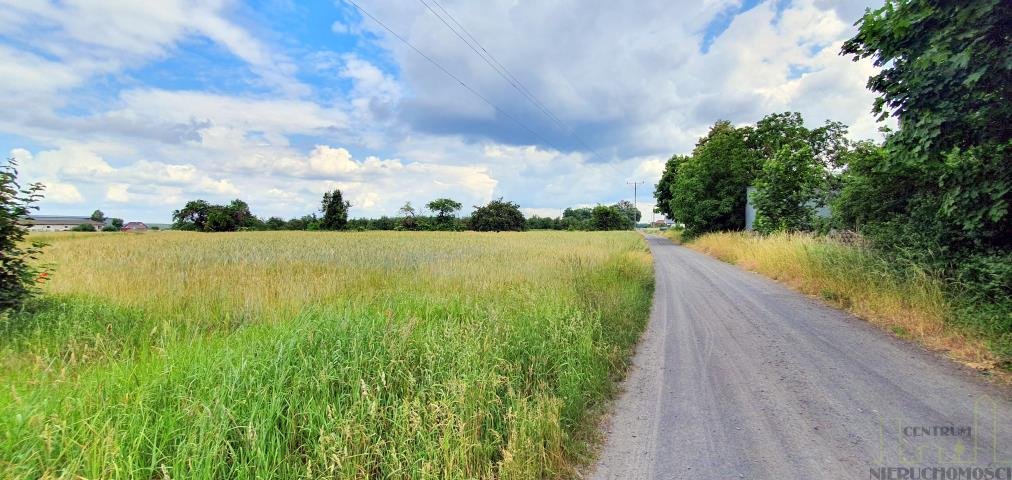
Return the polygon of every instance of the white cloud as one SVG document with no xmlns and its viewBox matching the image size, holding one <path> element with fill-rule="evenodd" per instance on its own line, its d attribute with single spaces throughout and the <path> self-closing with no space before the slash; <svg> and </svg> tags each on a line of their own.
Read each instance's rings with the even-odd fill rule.
<svg viewBox="0 0 1012 480">
<path fill-rule="evenodd" d="M 128 191 L 130 185 L 122 184 L 112 184 L 107 186 L 106 191 L 105 198 L 113 202 L 124 203 L 131 201 L 131 197 Z"/>
<path fill-rule="evenodd" d="M 351 155 L 345 148 L 336 148 L 320 145 L 315 148 L 310 154 L 308 160 L 309 166 L 313 173 L 324 175 L 334 175 L 351 173 L 359 168 L 359 165 L 351 160 Z"/>
<path fill-rule="evenodd" d="M 49 180 L 45 180 L 41 182 L 46 188 L 43 192 L 45 200 L 49 202 L 61 204 L 72 204 L 79 203 L 84 201 L 84 197 L 76 187 L 72 184 Z"/>
<path fill-rule="evenodd" d="M 0 103 L 10 114 L 0 119 L 0 131 L 42 148 L 14 151 L 28 177 L 71 186 L 80 197 L 98 203 L 78 206 L 87 212 L 104 202 L 150 220 L 165 220 L 171 208 L 197 196 L 219 201 L 244 197 L 260 215 L 302 215 L 317 208 L 323 190 L 340 187 L 354 204 L 352 216 L 391 214 L 407 200 L 419 204 L 439 196 L 451 196 L 469 205 L 502 195 L 535 212 L 559 212 L 563 207 L 633 199 L 629 180 L 646 180 L 639 193 L 641 208 L 649 219 L 648 198 L 668 156 L 687 152 L 716 119 L 751 124 L 767 113 L 798 109 L 813 126 L 828 118 L 851 124 L 854 137 L 873 136 L 877 127 L 869 113 L 873 95 L 863 87 L 873 66 L 838 56 L 839 44 L 853 32 L 854 6 L 837 0 L 767 1 L 734 18 L 704 54 L 699 50 L 706 27 L 725 8 L 738 8 L 737 0 L 642 0 L 633 9 L 620 2 L 594 2 L 579 5 L 509 0 L 447 3 L 446 8 L 540 101 L 559 117 L 564 129 L 531 105 L 421 5 L 390 0 L 368 0 L 364 6 L 478 91 L 540 134 L 537 138 L 492 109 L 369 20 L 361 24 L 342 20 L 330 25 L 337 36 L 360 35 L 351 51 L 332 51 L 340 42 L 307 45 L 295 36 L 281 40 L 271 34 L 269 21 L 256 29 L 241 14 L 253 7 L 230 2 L 0 2 L 0 20 L 10 41 L 0 40 Z M 198 37 L 209 40 L 242 62 L 234 81 L 252 88 L 235 89 L 229 81 L 206 88 L 172 88 L 130 77 L 135 68 L 160 60 L 192 55 L 180 42 Z M 300 79 L 303 73 L 324 78 L 313 83 Z"/>
</svg>

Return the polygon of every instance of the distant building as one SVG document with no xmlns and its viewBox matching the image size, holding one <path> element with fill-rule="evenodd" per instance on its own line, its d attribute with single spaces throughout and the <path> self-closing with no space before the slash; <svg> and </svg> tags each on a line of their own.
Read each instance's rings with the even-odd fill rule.
<svg viewBox="0 0 1012 480">
<path fill-rule="evenodd" d="M 131 232 L 136 232 L 147 231 L 149 228 L 145 223 L 141 222 L 129 222 L 124 224 L 120 231 Z"/>
<path fill-rule="evenodd" d="M 30 231 L 45 232 L 68 231 L 84 224 L 90 224 L 97 230 L 101 230 L 106 224 L 92 220 L 88 217 L 66 216 L 38 215 L 31 215 L 33 216 L 23 218 L 17 223 L 27 226 Z"/>
</svg>

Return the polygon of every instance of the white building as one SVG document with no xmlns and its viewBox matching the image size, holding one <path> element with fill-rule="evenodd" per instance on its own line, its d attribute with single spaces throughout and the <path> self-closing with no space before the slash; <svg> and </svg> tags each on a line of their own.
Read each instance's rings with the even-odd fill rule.
<svg viewBox="0 0 1012 480">
<path fill-rule="evenodd" d="M 32 216 L 23 218 L 19 223 L 28 227 L 29 231 L 42 232 L 46 232 L 69 231 L 82 224 L 90 224 L 97 230 L 101 230 L 106 224 L 92 220 L 88 217 L 64 216 L 40 215 L 34 215 Z"/>
</svg>

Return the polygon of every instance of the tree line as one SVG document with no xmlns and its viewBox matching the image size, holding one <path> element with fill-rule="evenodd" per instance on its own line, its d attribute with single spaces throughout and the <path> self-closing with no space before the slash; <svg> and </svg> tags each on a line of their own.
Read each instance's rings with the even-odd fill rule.
<svg viewBox="0 0 1012 480">
<path fill-rule="evenodd" d="M 464 205 L 450 198 L 438 198 L 424 204 L 430 215 L 408 202 L 399 208 L 397 216 L 383 216 L 376 218 L 348 218 L 352 204 L 344 199 L 340 189 L 324 193 L 319 211 L 289 219 L 274 216 L 264 219 L 253 214 L 247 202 L 237 199 L 227 204 L 215 204 L 202 200 L 193 200 L 173 212 L 173 230 L 217 232 L 293 230 L 328 230 L 449 231 L 520 231 L 534 229 L 569 230 L 621 230 L 634 228 L 641 215 L 631 202 L 621 201 L 613 205 L 565 209 L 562 216 L 555 218 L 534 216 L 526 218 L 516 203 L 499 198 L 475 207 L 469 216 L 461 217 L 456 216 Z"/>
<path fill-rule="evenodd" d="M 1009 207 L 1012 190 L 1010 74 L 1012 69 L 1012 44 L 1008 39 L 1008 19 L 1012 17 L 1012 3 L 990 0 L 942 3 L 924 0 L 889 1 L 880 9 L 867 12 L 858 23 L 858 33 L 843 45 L 841 53 L 857 59 L 872 58 L 881 71 L 868 80 L 868 87 L 878 95 L 872 108 L 880 120 L 897 117 L 899 128 L 888 132 L 882 142 L 847 140 L 845 125 L 832 121 L 813 129 L 806 128 L 800 114 L 791 112 L 768 115 L 752 126 L 737 126 L 725 121 L 717 122 L 688 155 L 675 155 L 669 160 L 655 192 L 658 211 L 685 225 L 688 238 L 707 232 L 743 229 L 747 187 L 754 186 L 755 228 L 758 232 L 852 230 L 860 233 L 877 253 L 891 262 L 916 266 L 945 278 L 946 283 L 975 301 L 976 309 L 994 308 L 1005 313 L 993 331 L 1012 336 L 1012 316 L 1008 315 L 1012 293 L 1012 229 Z M 815 216 L 815 208 L 829 204 L 833 215 L 825 219 Z"/>
<path fill-rule="evenodd" d="M 430 201 L 425 205 L 434 215 L 423 215 L 408 202 L 399 209 L 399 217 L 389 217 L 348 219 L 351 202 L 345 200 L 341 191 L 338 189 L 324 193 L 319 211 L 286 220 L 280 217 L 259 218 L 251 212 L 248 203 L 238 199 L 223 205 L 213 204 L 203 200 L 190 201 L 182 208 L 173 212 L 173 229 L 194 231 L 215 232 L 266 230 L 361 230 L 456 231 L 465 230 L 488 231 L 520 231 L 526 229 L 526 220 L 518 204 L 498 198 L 480 206 L 475 206 L 469 217 L 459 218 L 455 215 L 462 207 L 461 203 L 448 198 L 440 198 Z"/>
<path fill-rule="evenodd" d="M 583 231 L 618 230 L 629 230 L 634 228 L 641 218 L 641 213 L 631 202 L 624 200 L 612 205 L 599 205 L 592 207 L 566 208 L 559 218 L 533 216 L 527 220 L 527 229 L 558 230 Z"/>
</svg>

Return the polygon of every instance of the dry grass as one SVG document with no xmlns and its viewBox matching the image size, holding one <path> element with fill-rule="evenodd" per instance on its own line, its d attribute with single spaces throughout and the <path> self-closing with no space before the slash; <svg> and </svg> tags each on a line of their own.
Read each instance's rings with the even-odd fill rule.
<svg viewBox="0 0 1012 480">
<path fill-rule="evenodd" d="M 429 233 L 367 232 L 356 233 L 288 232 L 218 234 L 151 232 L 144 234 L 64 234 L 35 237 L 50 242 L 45 259 L 57 268 L 43 300 L 24 313 L 0 321 L 0 445 L 0 478 L 543 478 L 569 475 L 573 462 L 586 454 L 588 416 L 608 396 L 647 317 L 652 289 L 651 259 L 642 239 L 631 232 Z"/>
<path fill-rule="evenodd" d="M 982 339 L 948 321 L 954 314 L 954 308 L 946 298 L 942 283 L 923 272 L 908 268 L 902 271 L 884 264 L 882 260 L 859 247 L 847 246 L 829 239 L 800 234 L 779 234 L 763 237 L 742 232 L 707 234 L 693 240 L 687 246 L 782 282 L 803 293 L 819 297 L 901 337 L 915 340 L 934 350 L 945 352 L 954 359 L 978 369 L 992 370 L 999 360 Z"/>
</svg>

